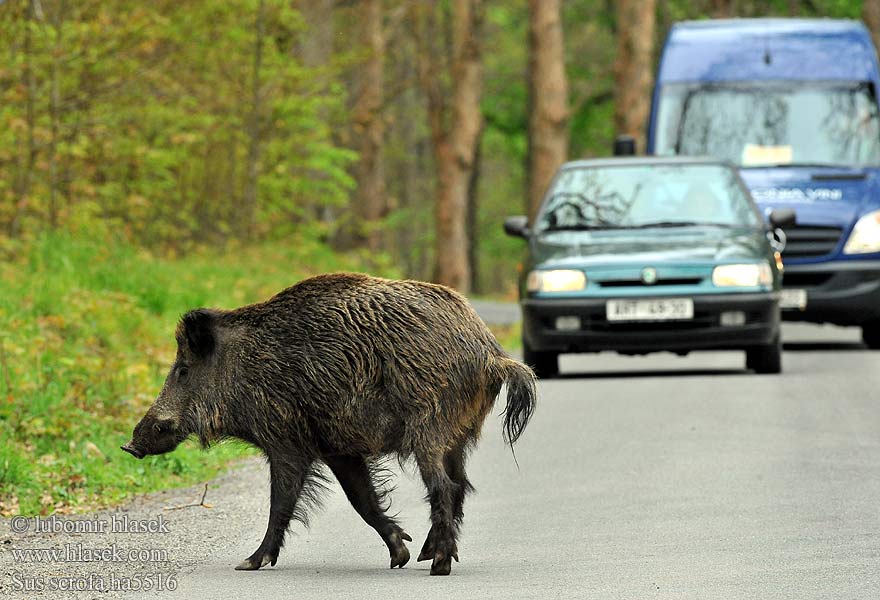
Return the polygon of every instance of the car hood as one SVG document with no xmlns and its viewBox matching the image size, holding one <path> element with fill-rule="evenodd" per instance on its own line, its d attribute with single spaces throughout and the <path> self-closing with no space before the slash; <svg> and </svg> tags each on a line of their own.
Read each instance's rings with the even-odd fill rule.
<svg viewBox="0 0 880 600">
<path fill-rule="evenodd" d="M 766 255 L 766 236 L 759 228 L 727 228 L 703 226 L 671 228 L 549 232 L 537 235 L 532 240 L 532 256 L 536 265 L 547 267 L 586 267 L 594 265 L 647 264 L 657 264 L 661 262 L 694 263 L 709 263 L 764 259 Z"/>
<path fill-rule="evenodd" d="M 741 169 L 741 175 L 762 211 L 778 208 L 794 208 L 799 225 L 837 226 L 846 229 L 850 228 L 858 216 L 880 203 L 880 180 L 877 169 L 859 169 L 824 167 L 776 167 L 772 168 L 751 168 Z"/>
</svg>

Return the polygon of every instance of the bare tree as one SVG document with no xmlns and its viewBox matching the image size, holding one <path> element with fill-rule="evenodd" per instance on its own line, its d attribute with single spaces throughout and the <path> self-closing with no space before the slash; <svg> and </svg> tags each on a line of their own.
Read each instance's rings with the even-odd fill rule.
<svg viewBox="0 0 880 600">
<path fill-rule="evenodd" d="M 356 228 L 356 240 L 374 252 L 381 248 L 381 238 L 377 226 L 385 210 L 385 190 L 383 156 L 385 125 L 382 111 L 384 99 L 383 89 L 384 85 L 385 36 L 383 29 L 383 19 L 382 0 L 363 0 L 358 7 L 358 15 L 361 23 L 365 46 L 369 52 L 367 60 L 359 70 L 359 83 L 356 101 L 352 113 L 354 136 L 354 146 L 360 157 L 354 172 L 357 183 L 354 200 L 359 222 Z"/>
<path fill-rule="evenodd" d="M 528 210 L 530 221 L 534 220 L 547 187 L 557 168 L 566 160 L 568 148 L 568 83 L 565 71 L 563 39 L 559 0 L 529 0 L 530 25 L 529 30 L 529 63 L 528 78 L 529 82 L 528 189 Z"/>
<path fill-rule="evenodd" d="M 615 88 L 615 108 L 614 121 L 617 134 L 631 135 L 636 138 L 639 148 L 644 148 L 644 128 L 648 116 L 651 96 L 652 76 L 652 57 L 655 21 L 655 0 L 617 0 L 617 18 L 618 52 L 614 68 Z"/>
<path fill-rule="evenodd" d="M 255 33 L 250 92 L 250 104 L 246 127 L 246 133 L 248 141 L 246 163 L 246 175 L 239 222 L 241 238 L 247 238 L 252 232 L 257 211 L 257 191 L 259 179 L 259 165 L 262 153 L 263 135 L 262 113 L 263 109 L 262 74 L 262 66 L 265 32 L 265 5 L 264 0 L 259 0 L 255 20 Z"/>
<path fill-rule="evenodd" d="M 880 48 L 880 0 L 864 0 L 862 12 L 862 19 L 870 31 L 875 47 Z"/>
<path fill-rule="evenodd" d="M 336 27 L 334 10 L 336 6 L 336 0 L 296 0 L 296 5 L 306 25 L 306 33 L 301 38 L 298 50 L 303 65 L 316 71 L 317 79 L 312 82 L 315 92 L 325 93 L 331 88 L 332 82 L 330 75 L 333 56 Z M 302 198 L 301 203 L 323 223 L 334 223 L 337 218 L 332 207 L 313 198 Z M 315 180 L 325 179 L 326 175 L 317 170 L 306 169 L 306 177 Z M 321 120 L 330 120 L 330 115 L 325 111 L 321 111 Z"/>
<path fill-rule="evenodd" d="M 466 292 L 471 279 L 468 258 L 467 216 L 468 193 L 482 122 L 479 102 L 482 91 L 482 66 L 480 54 L 480 36 L 483 14 L 482 0 L 453 0 L 451 14 L 450 57 L 438 48 L 437 7 L 431 3 L 415 3 L 414 7 L 419 25 L 419 80 L 427 99 L 428 118 L 437 173 L 435 216 L 436 221 L 435 244 L 435 278 L 438 282 Z M 451 93 L 444 89 L 443 78 L 451 81 Z"/>
<path fill-rule="evenodd" d="M 37 153 L 37 147 L 35 135 L 36 125 L 36 108 L 37 84 L 33 64 L 34 49 L 31 23 L 37 20 L 37 5 L 31 0 L 23 11 L 24 37 L 22 52 L 22 86 L 25 91 L 26 105 L 26 126 L 27 134 L 26 145 L 19 157 L 18 175 L 14 186 L 15 192 L 13 199 L 12 215 L 8 223 L 7 232 L 11 237 L 18 233 L 19 223 L 29 199 L 33 182 Z"/>
</svg>

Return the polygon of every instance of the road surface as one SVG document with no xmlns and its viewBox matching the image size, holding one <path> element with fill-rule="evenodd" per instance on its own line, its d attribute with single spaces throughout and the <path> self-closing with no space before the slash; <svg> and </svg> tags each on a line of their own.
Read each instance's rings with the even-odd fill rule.
<svg viewBox="0 0 880 600">
<path fill-rule="evenodd" d="M 358 518 L 335 483 L 308 530 L 295 525 L 276 567 L 240 573 L 232 568 L 255 549 L 262 538 L 268 512 L 267 473 L 261 461 L 250 461 L 213 484 L 206 498 L 214 507 L 162 511 L 162 506 L 199 499 L 200 489 L 181 490 L 144 499 L 125 509 L 134 516 L 165 514 L 171 533 L 149 540 L 170 549 L 173 563 L 137 565 L 141 571 L 175 571 L 177 591 L 153 597 L 214 599 L 245 598 L 420 598 L 589 598 L 594 599 L 879 598 L 880 588 L 880 354 L 863 349 L 856 330 L 786 324 L 783 376 L 757 376 L 744 371 L 741 352 L 702 353 L 683 358 L 663 354 L 632 358 L 606 354 L 562 358 L 562 378 L 541 382 L 538 411 L 515 450 L 519 468 L 502 442 L 498 412 L 485 423 L 482 441 L 470 461 L 469 474 L 478 491 L 467 502 L 459 557 L 450 577 L 429 577 L 429 563 L 410 562 L 403 570 L 388 570 L 388 553 L 378 536 Z M 415 558 L 429 527 L 423 487 L 411 468 L 399 476 L 392 507 L 415 541 L 408 545 Z M 35 545 L 46 540 L 13 538 L 11 545 Z M 0 562 L 0 575 L 20 569 Z"/>
</svg>

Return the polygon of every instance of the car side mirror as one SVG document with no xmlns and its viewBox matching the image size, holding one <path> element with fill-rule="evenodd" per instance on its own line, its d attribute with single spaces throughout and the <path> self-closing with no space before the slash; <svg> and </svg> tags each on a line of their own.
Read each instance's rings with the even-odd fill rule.
<svg viewBox="0 0 880 600">
<path fill-rule="evenodd" d="M 531 232 L 528 226 L 528 217 L 524 216 L 511 216 L 504 219 L 503 227 L 506 234 L 515 237 L 528 238 Z"/>
<path fill-rule="evenodd" d="M 788 226 L 792 226 L 796 224 L 796 213 L 794 209 L 788 208 L 782 209 L 774 209 L 769 213 L 768 218 L 769 223 L 775 228 L 783 228 Z"/>
</svg>

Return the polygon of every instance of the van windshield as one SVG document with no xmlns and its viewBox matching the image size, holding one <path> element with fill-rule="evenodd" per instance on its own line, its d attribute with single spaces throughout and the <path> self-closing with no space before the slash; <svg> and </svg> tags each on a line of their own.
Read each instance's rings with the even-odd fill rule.
<svg viewBox="0 0 880 600">
<path fill-rule="evenodd" d="M 710 164 L 680 165 L 646 164 L 621 166 L 568 168 L 560 171 L 549 190 L 537 223 L 537 232 L 568 230 L 698 226 L 755 227 L 762 222 L 733 168 Z"/>
<path fill-rule="evenodd" d="M 774 165 L 796 165 L 875 166 L 880 164 L 880 121 L 876 99 L 870 85 L 810 84 L 786 82 L 777 84 L 687 85 L 666 85 L 661 91 L 656 130 L 656 154 L 712 156 L 730 161 L 743 167 Z"/>
</svg>

